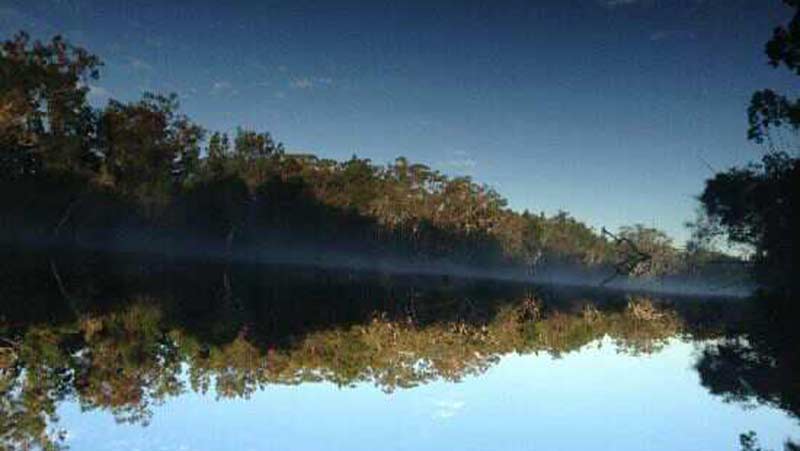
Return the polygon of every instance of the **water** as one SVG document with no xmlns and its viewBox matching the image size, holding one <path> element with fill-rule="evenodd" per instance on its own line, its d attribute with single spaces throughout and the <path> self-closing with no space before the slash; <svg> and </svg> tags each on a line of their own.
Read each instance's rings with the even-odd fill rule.
<svg viewBox="0 0 800 451">
<path fill-rule="evenodd" d="M 70 431 L 67 443 L 78 449 L 117 450 L 186 450 L 251 449 L 422 450 L 426 449 L 503 450 L 536 449 L 562 450 L 605 449 L 632 450 L 703 450 L 738 449 L 738 434 L 751 430 L 757 431 L 762 444 L 778 449 L 798 428 L 796 419 L 781 410 L 760 406 L 746 410 L 710 394 L 701 384 L 693 366 L 698 348 L 706 344 L 674 339 L 653 356 L 623 354 L 610 340 L 599 340 L 558 359 L 548 355 L 504 355 L 497 364 L 479 376 L 471 376 L 458 383 L 443 381 L 386 394 L 368 382 L 344 389 L 328 382 L 307 383 L 296 386 L 268 385 L 246 398 L 219 398 L 213 390 L 203 395 L 188 391 L 154 410 L 150 426 L 118 425 L 106 411 L 82 413 L 76 403 L 67 403 L 59 409 L 63 427 Z"/>
<path fill-rule="evenodd" d="M 0 444 L 10 449 L 55 445 L 81 450 L 284 450 L 354 449 L 583 450 L 739 450 L 740 435 L 754 430 L 763 449 L 781 450 L 787 440 L 800 439 L 800 386 L 793 328 L 773 321 L 758 303 L 732 299 L 683 297 L 655 298 L 646 294 L 407 275 L 402 277 L 303 268 L 232 266 L 216 263 L 101 261 L 78 265 L 36 260 L 7 271 L 5 297 L 0 334 L 4 339 L 0 359 Z"/>
</svg>

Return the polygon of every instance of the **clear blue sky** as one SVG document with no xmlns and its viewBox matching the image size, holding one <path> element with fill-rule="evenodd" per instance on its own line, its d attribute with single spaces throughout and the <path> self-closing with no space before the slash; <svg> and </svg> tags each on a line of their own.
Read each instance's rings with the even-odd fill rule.
<svg viewBox="0 0 800 451">
<path fill-rule="evenodd" d="M 746 107 L 752 91 L 764 87 L 787 89 L 797 86 L 788 74 L 767 67 L 762 47 L 774 26 L 790 18 L 780 0 L 594 0 L 510 1 L 220 1 L 0 0 L 0 31 L 6 37 L 22 27 L 38 37 L 59 33 L 99 54 L 107 65 L 92 92 L 93 101 L 137 98 L 143 90 L 179 93 L 184 111 L 208 129 L 232 130 L 237 124 L 271 132 L 291 150 L 314 152 L 326 157 L 347 158 L 354 153 L 382 164 L 402 155 L 452 174 L 468 174 L 499 189 L 513 208 L 552 213 L 563 209 L 599 228 L 639 222 L 664 229 L 681 241 L 688 236 L 682 224 L 692 216 L 710 164 L 718 170 L 759 157 L 759 151 L 745 141 Z"/>
<path fill-rule="evenodd" d="M 192 393 L 170 400 L 155 409 L 150 426 L 117 425 L 108 411 L 83 412 L 72 402 L 59 408 L 60 426 L 69 430 L 67 444 L 77 450 L 309 450 L 410 450 L 509 450 L 575 450 L 660 451 L 739 450 L 738 435 L 755 430 L 764 449 L 780 450 L 785 439 L 797 439 L 800 432 L 797 421 L 778 409 L 761 406 L 745 410 L 741 404 L 727 403 L 701 386 L 693 366 L 697 353 L 695 344 L 675 341 L 655 355 L 636 357 L 619 353 L 611 339 L 605 339 L 602 349 L 593 345 L 555 360 L 547 355 L 507 355 L 485 374 L 456 384 L 441 381 L 388 395 L 368 384 L 341 389 L 327 383 L 313 383 L 294 386 L 269 386 L 254 393 L 249 400 L 216 400 L 213 393 L 203 396 Z"/>
</svg>

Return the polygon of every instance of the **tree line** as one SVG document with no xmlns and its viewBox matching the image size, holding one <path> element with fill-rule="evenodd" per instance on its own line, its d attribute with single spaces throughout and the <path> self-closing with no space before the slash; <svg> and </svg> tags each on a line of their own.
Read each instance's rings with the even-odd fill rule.
<svg viewBox="0 0 800 451">
<path fill-rule="evenodd" d="M 28 275 L 30 285 L 13 304 L 16 311 L 0 322 L 0 446 L 10 449 L 57 449 L 61 441 L 55 413 L 62 403 L 75 400 L 83 409 L 109 412 L 119 422 L 148 424 L 155 406 L 189 392 L 215 393 L 218 398 L 245 398 L 269 385 L 289 385 L 325 381 L 343 387 L 370 383 L 388 393 L 437 381 L 459 381 L 468 376 L 482 374 L 509 353 L 547 353 L 556 357 L 579 351 L 603 338 L 611 338 L 619 351 L 639 356 L 658 352 L 677 337 L 698 342 L 696 370 L 704 387 L 728 402 L 770 405 L 796 417 L 800 414 L 797 373 L 800 362 L 791 346 L 797 342 L 796 328 L 775 327 L 778 322 L 792 323 L 792 318 L 773 318 L 774 311 L 759 303 L 683 299 L 657 300 L 641 295 L 626 296 L 618 291 L 572 288 L 533 289 L 528 285 L 455 280 L 444 286 L 438 278 L 365 276 L 353 279 L 340 272 L 287 271 L 280 267 L 266 273 L 260 265 L 232 266 L 223 262 L 175 268 L 162 276 L 119 265 L 102 265 L 100 270 L 71 269 L 68 288 L 73 300 L 68 303 L 47 286 L 53 282 L 46 271 Z M 23 272 L 14 277 L 24 281 Z"/>
<path fill-rule="evenodd" d="M 0 55 L 0 211 L 3 245 L 108 249 L 210 257 L 273 258 L 289 252 L 319 259 L 328 253 L 369 257 L 389 256 L 428 261 L 447 261 L 469 265 L 512 266 L 533 269 L 544 262 L 616 266 L 626 275 L 655 275 L 684 270 L 712 254 L 679 251 L 663 232 L 639 225 L 620 230 L 623 241 L 611 239 L 564 212 L 551 216 L 514 212 L 498 192 L 467 177 L 451 177 L 402 157 L 384 166 L 356 156 L 344 162 L 289 152 L 268 133 L 238 128 L 234 134 L 207 131 L 180 112 L 176 95 L 145 94 L 133 103 L 110 100 L 103 108 L 91 108 L 87 99 L 90 84 L 97 80 L 102 63 L 96 56 L 57 37 L 48 42 L 33 41 L 23 32 L 4 42 Z M 625 265 L 631 246 L 647 250 L 652 259 Z"/>
<path fill-rule="evenodd" d="M 788 299 L 800 292 L 800 185 L 800 156 L 796 141 L 800 127 L 800 99 L 788 97 L 769 89 L 754 92 L 748 111 L 749 128 L 747 136 L 752 141 L 767 146 L 760 161 L 723 171 L 706 181 L 705 189 L 699 197 L 702 207 L 702 216 L 695 224 L 695 242 L 701 243 L 724 237 L 730 243 L 746 246 L 753 254 L 756 276 L 763 287 L 775 295 Z M 787 24 L 776 27 L 765 48 L 769 64 L 776 68 L 782 67 L 800 76 L 800 3 L 796 0 L 784 0 L 785 4 L 793 9 L 793 16 Z"/>
<path fill-rule="evenodd" d="M 672 337 L 684 329 L 684 321 L 669 307 L 638 298 L 628 303 L 617 293 L 607 293 L 610 303 L 595 306 L 569 293 L 530 292 L 524 285 L 490 284 L 466 281 L 443 288 L 439 279 L 412 277 L 388 280 L 374 277 L 361 280 L 297 271 L 290 275 L 279 269 L 265 274 L 261 267 L 233 267 L 233 296 L 217 290 L 227 265 L 219 263 L 174 272 L 164 277 L 125 273 L 118 265 L 107 268 L 112 274 L 89 271 L 83 278 L 71 277 L 70 291 L 77 299 L 73 309 L 67 309 L 64 300 L 47 288 L 50 278 L 41 273 L 36 289 L 25 290 L 32 303 L 40 302 L 42 307 L 19 322 L 0 326 L 0 446 L 10 449 L 42 448 L 56 450 L 61 443 L 55 412 L 64 401 L 76 400 L 82 409 L 109 412 L 119 422 L 147 424 L 156 405 L 188 392 L 214 392 L 218 398 L 245 398 L 268 385 L 289 385 L 325 381 L 344 387 L 369 382 L 387 393 L 440 380 L 455 381 L 487 371 L 505 354 L 544 352 L 557 356 L 580 350 L 584 345 L 608 335 L 613 338 L 621 350 L 632 353 L 655 353 Z"/>
</svg>

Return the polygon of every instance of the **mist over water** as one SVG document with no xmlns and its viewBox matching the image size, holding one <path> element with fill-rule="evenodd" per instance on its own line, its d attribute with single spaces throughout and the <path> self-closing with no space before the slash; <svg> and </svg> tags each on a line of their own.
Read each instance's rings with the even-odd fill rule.
<svg viewBox="0 0 800 451">
<path fill-rule="evenodd" d="M 800 428 L 799 302 L 800 159 L 792 136 L 800 130 L 800 103 L 790 87 L 800 73 L 800 1 L 750 2 L 611 0 L 512 2 L 246 2 L 189 8 L 182 2 L 157 2 L 146 7 L 100 8 L 97 0 L 0 0 L 0 182 L 0 450 L 239 450 L 650 450 L 799 451 Z M 733 150 L 748 141 L 766 150 L 745 158 Z M 767 66 L 791 72 L 786 79 L 766 77 Z"/>
<path fill-rule="evenodd" d="M 125 255 L 129 254 L 150 255 L 157 259 L 161 258 L 218 262 L 311 267 L 333 270 L 362 271 L 391 275 L 418 275 L 491 280 L 524 283 L 594 288 L 662 294 L 731 297 L 746 297 L 752 295 L 757 287 L 747 274 L 744 265 L 692 274 L 669 274 L 661 276 L 635 277 L 615 274 L 615 268 L 609 264 L 585 265 L 543 261 L 528 269 L 515 263 L 502 266 L 486 266 L 466 265 L 446 259 L 428 259 L 411 256 L 392 256 L 385 253 L 359 249 L 360 243 L 343 242 L 327 243 L 323 246 L 296 235 L 285 234 L 270 240 L 269 244 L 257 247 L 228 249 L 220 242 L 187 234 L 179 238 L 137 227 L 124 227 L 114 231 L 111 241 L 87 240 L 64 245 L 58 237 L 42 239 L 41 235 L 22 233 L 17 235 L 14 247 L 23 246 L 32 250 L 65 252 L 86 251 Z"/>
<path fill-rule="evenodd" d="M 334 440 L 347 444 L 353 433 L 337 434 L 324 427 L 342 418 L 372 417 L 376 430 L 405 421 L 411 431 L 433 430 L 446 443 L 445 422 L 462 425 L 456 443 L 467 443 L 475 427 L 457 421 L 461 415 L 478 425 L 501 421 L 493 430 L 504 431 L 496 443 L 520 440 L 523 427 L 513 420 L 538 415 L 556 421 L 565 405 L 581 411 L 588 430 L 601 418 L 637 417 L 632 407 L 657 402 L 663 420 L 637 430 L 663 430 L 664 423 L 690 434 L 696 424 L 686 419 L 712 414 L 726 425 L 705 439 L 714 445 L 735 443 L 737 434 L 754 428 L 765 443 L 779 443 L 785 434 L 795 432 L 795 405 L 792 381 L 774 380 L 774 373 L 788 374 L 788 368 L 736 360 L 738 355 L 754 355 L 789 367 L 742 338 L 742 318 L 751 318 L 750 305 L 709 290 L 704 297 L 696 281 L 659 279 L 633 281 L 619 278 L 599 287 L 614 268 L 540 263 L 532 275 L 517 266 L 487 268 L 326 248 L 298 242 L 224 253 L 212 246 L 157 249 L 153 242 L 143 239 L 110 249 L 55 249 L 9 257 L 1 273 L 9 301 L 0 328 L 20 349 L 12 355 L 16 372 L 7 373 L 19 389 L 0 395 L 28 418 L 47 418 L 48 408 L 62 415 L 45 424 L 52 430 L 66 430 L 65 443 L 80 447 L 113 440 L 117 448 L 193 445 L 202 450 L 213 438 L 198 441 L 186 421 L 257 449 L 265 448 L 253 429 L 241 430 L 239 417 L 269 418 L 276 431 L 295 430 L 299 437 L 326 437 L 305 442 L 310 448 Z M 764 406 L 758 410 L 737 410 L 716 393 L 739 390 L 728 381 L 729 376 L 746 380 L 749 388 L 742 398 Z M 640 449 L 642 438 L 617 436 L 624 430 L 608 421 L 609 439 L 621 449 Z M 11 429 L 23 442 L 40 437 L 42 423 L 16 421 Z M 399 449 L 426 449 L 420 441 L 394 441 L 376 432 L 359 446 L 389 441 Z M 658 399 L 648 387 L 624 382 L 633 373 L 653 387 L 663 387 L 666 373 L 675 384 Z M 438 396 L 433 414 L 417 415 L 429 393 Z M 493 407 L 479 400 L 505 397 L 526 401 Z M 313 424 L 300 412 L 301 406 L 324 411 Z M 445 394 L 467 387 L 474 394 L 448 400 Z M 410 399 L 409 413 L 398 415 L 397 402 Z M 677 397 L 687 400 L 680 414 L 672 404 Z M 557 433 L 541 443 L 568 442 Z M 319 395 L 338 398 L 320 408 Z M 27 386 L 25 374 L 45 375 Z M 381 416 L 370 411 L 375 403 L 383 405 Z M 598 417 L 594 402 L 609 409 Z M 26 397 L 37 397 L 37 405 L 24 405 Z M 521 381 L 539 381 L 529 391 Z M 184 407 L 193 401 L 197 407 L 184 414 Z M 705 406 L 701 413 L 694 407 L 700 399 Z M 632 369 L 652 368 L 641 375 Z"/>
</svg>

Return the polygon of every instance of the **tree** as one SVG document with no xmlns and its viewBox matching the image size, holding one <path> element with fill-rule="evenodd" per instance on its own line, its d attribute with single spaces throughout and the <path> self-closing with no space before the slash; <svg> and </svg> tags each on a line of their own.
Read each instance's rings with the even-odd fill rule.
<svg viewBox="0 0 800 451">
<path fill-rule="evenodd" d="M 610 263 L 613 254 L 607 242 L 589 227 L 563 213 L 551 218 L 525 218 L 508 208 L 506 200 L 492 188 L 466 177 L 452 178 L 401 157 L 385 167 L 355 156 L 348 161 L 321 160 L 312 155 L 285 155 L 283 146 L 269 134 L 238 128 L 231 141 L 225 133 L 212 133 L 201 155 L 205 131 L 180 113 L 176 95 L 148 94 L 134 102 L 109 101 L 103 109 L 92 109 L 85 100 L 91 82 L 97 78 L 98 59 L 84 50 L 70 46 L 58 37 L 46 44 L 31 43 L 27 35 L 21 33 L 0 48 L 0 156 L 2 183 L 0 191 L 0 226 L 6 241 L 90 245 L 100 248 L 113 248 L 131 227 L 140 227 L 146 243 L 159 243 L 159 251 L 188 249 L 192 240 L 211 240 L 226 235 L 226 255 L 230 254 L 231 243 L 251 244 L 270 234 L 275 224 L 292 225 L 293 235 L 310 243 L 325 242 L 329 249 L 368 249 L 371 255 L 402 256 L 484 266 L 524 264 L 531 266 L 543 256 L 573 265 Z"/>
<path fill-rule="evenodd" d="M 630 274 L 642 276 L 657 276 L 676 272 L 679 261 L 678 255 L 673 245 L 672 239 L 658 229 L 646 227 L 640 223 L 633 226 L 625 226 L 620 229 L 619 234 L 620 239 L 632 244 L 637 251 L 647 255 L 648 259 L 637 262 L 630 270 Z"/>
<path fill-rule="evenodd" d="M 218 132 L 214 132 L 210 137 L 206 157 L 207 165 L 212 177 L 219 178 L 224 174 L 227 159 L 230 157 L 230 146 L 227 134 L 222 134 Z"/>
<path fill-rule="evenodd" d="M 284 153 L 282 144 L 275 142 L 270 133 L 258 133 L 254 131 L 238 128 L 234 142 L 234 153 L 236 157 L 244 160 L 250 162 L 268 157 L 272 155 Z"/>
<path fill-rule="evenodd" d="M 800 99 L 790 99 L 771 90 L 767 89 L 754 93 L 748 112 L 750 127 L 748 133 L 748 138 L 760 143 L 769 138 L 770 129 L 787 126 L 796 132 L 800 127 Z M 776 27 L 771 38 L 765 46 L 765 52 L 769 60 L 769 64 L 776 68 L 783 66 L 800 76 L 800 0 L 783 0 L 787 5 L 795 9 L 794 15 L 787 25 Z"/>
<path fill-rule="evenodd" d="M 81 48 L 72 46 L 57 35 L 47 44 L 38 41 L 32 42 L 26 33 L 21 32 L 12 39 L 5 42 L 0 49 L 0 172 L 0 177 L 6 178 L 37 173 L 42 166 L 46 170 L 79 173 L 96 168 L 97 159 L 91 148 L 93 129 L 93 113 L 86 100 L 90 82 L 99 76 L 100 59 Z"/>
<path fill-rule="evenodd" d="M 700 199 L 716 233 L 723 233 L 730 242 L 749 246 L 753 249 L 758 279 L 769 288 L 792 292 L 798 289 L 797 275 L 800 268 L 798 257 L 800 253 L 797 232 L 800 228 L 800 161 L 783 153 L 773 153 L 765 156 L 760 164 L 753 164 L 744 168 L 735 168 L 717 175 L 706 182 L 706 187 Z"/>
<path fill-rule="evenodd" d="M 772 148 L 760 163 L 741 168 L 734 168 L 716 175 L 707 182 L 700 199 L 705 217 L 698 222 L 703 226 L 695 228 L 698 234 L 720 234 L 726 236 L 729 242 L 749 246 L 755 253 L 757 276 L 765 287 L 784 294 L 797 292 L 800 286 L 797 275 L 800 270 L 800 245 L 797 238 L 800 225 L 800 158 Z M 788 129 L 795 134 L 800 128 L 800 101 L 789 99 L 770 90 L 755 92 L 748 111 L 750 126 L 747 138 L 759 143 L 769 140 L 771 131 L 777 128 Z M 796 11 L 788 25 L 777 27 L 766 47 L 766 53 L 773 68 L 783 66 L 800 75 L 800 3 L 796 0 L 783 0 Z M 701 236 L 693 241 L 700 242 L 707 240 Z"/>
<path fill-rule="evenodd" d="M 149 200 L 166 195 L 177 185 L 187 180 L 196 168 L 199 155 L 199 144 L 204 134 L 204 130 L 177 112 L 178 104 L 176 95 L 167 96 L 146 94 L 141 101 L 130 103 L 124 103 L 112 100 L 101 114 L 98 126 L 98 137 L 99 151 L 102 156 L 102 171 L 106 181 L 127 195 L 133 195 L 143 200 Z"/>
</svg>

